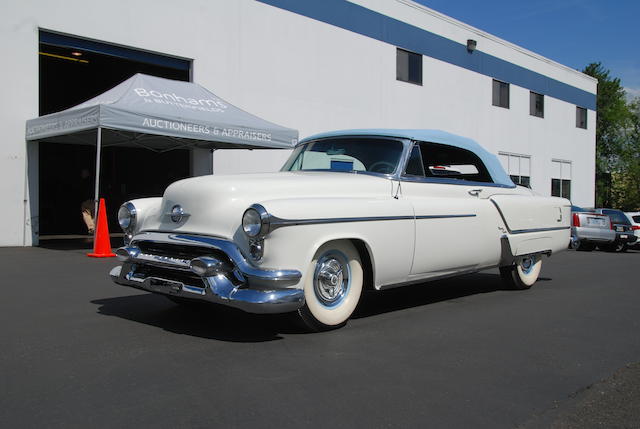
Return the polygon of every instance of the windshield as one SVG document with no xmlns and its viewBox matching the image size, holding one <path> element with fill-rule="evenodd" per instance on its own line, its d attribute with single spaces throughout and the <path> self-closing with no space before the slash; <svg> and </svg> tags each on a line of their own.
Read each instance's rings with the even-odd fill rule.
<svg viewBox="0 0 640 429">
<path fill-rule="evenodd" d="M 281 171 L 319 170 L 334 171 L 357 171 L 391 174 L 396 171 L 403 149 L 403 143 L 397 140 L 377 138 L 357 138 L 339 138 L 314 141 L 298 146 L 293 152 Z"/>
</svg>

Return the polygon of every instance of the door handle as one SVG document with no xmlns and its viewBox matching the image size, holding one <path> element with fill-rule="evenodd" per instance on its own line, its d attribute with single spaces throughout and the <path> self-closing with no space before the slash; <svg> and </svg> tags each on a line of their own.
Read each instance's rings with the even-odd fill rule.
<svg viewBox="0 0 640 429">
<path fill-rule="evenodd" d="M 482 189 L 472 189 L 474 190 L 469 190 L 468 192 L 471 196 L 475 196 L 475 197 L 479 196 L 479 195 L 482 191 Z"/>
</svg>

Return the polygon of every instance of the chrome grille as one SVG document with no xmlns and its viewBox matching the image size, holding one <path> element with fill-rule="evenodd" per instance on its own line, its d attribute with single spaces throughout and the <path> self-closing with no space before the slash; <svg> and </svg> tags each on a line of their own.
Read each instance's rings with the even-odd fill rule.
<svg viewBox="0 0 640 429">
<path fill-rule="evenodd" d="M 228 256 L 223 252 L 219 250 L 204 246 L 196 246 L 150 241 L 137 241 L 131 244 L 140 249 L 142 253 L 152 255 L 189 260 L 202 256 L 212 256 L 223 261 L 225 261 L 232 265 Z"/>
<path fill-rule="evenodd" d="M 135 271 L 135 277 L 145 278 L 154 277 L 182 283 L 186 285 L 204 288 L 205 284 L 202 278 L 188 271 L 182 271 L 166 268 L 148 265 L 137 265 Z"/>
</svg>

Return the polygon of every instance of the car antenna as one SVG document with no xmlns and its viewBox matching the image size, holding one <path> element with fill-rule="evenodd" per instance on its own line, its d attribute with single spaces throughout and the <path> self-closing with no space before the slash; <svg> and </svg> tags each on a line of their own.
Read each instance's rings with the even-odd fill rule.
<svg viewBox="0 0 640 429">
<path fill-rule="evenodd" d="M 397 187 L 395 195 L 393 197 L 394 199 L 398 199 L 399 198 L 399 194 L 401 189 L 401 181 L 398 181 L 398 187 Z"/>
</svg>

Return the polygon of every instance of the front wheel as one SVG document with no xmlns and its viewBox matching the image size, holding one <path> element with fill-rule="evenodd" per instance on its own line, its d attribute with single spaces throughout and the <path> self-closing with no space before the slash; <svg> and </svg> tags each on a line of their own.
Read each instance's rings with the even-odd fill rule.
<svg viewBox="0 0 640 429">
<path fill-rule="evenodd" d="M 529 289 L 537 280 L 541 270 L 542 260 L 541 255 L 534 255 L 518 259 L 514 265 L 500 267 L 500 272 L 502 279 L 509 288 L 520 290 Z"/>
<path fill-rule="evenodd" d="M 362 263 L 357 249 L 348 241 L 334 241 L 322 245 L 315 254 L 310 264 L 304 283 L 305 305 L 298 310 L 298 315 L 306 327 L 314 331 L 324 331 L 344 326 L 358 304 L 361 295 L 363 283 L 363 272 Z"/>
</svg>

